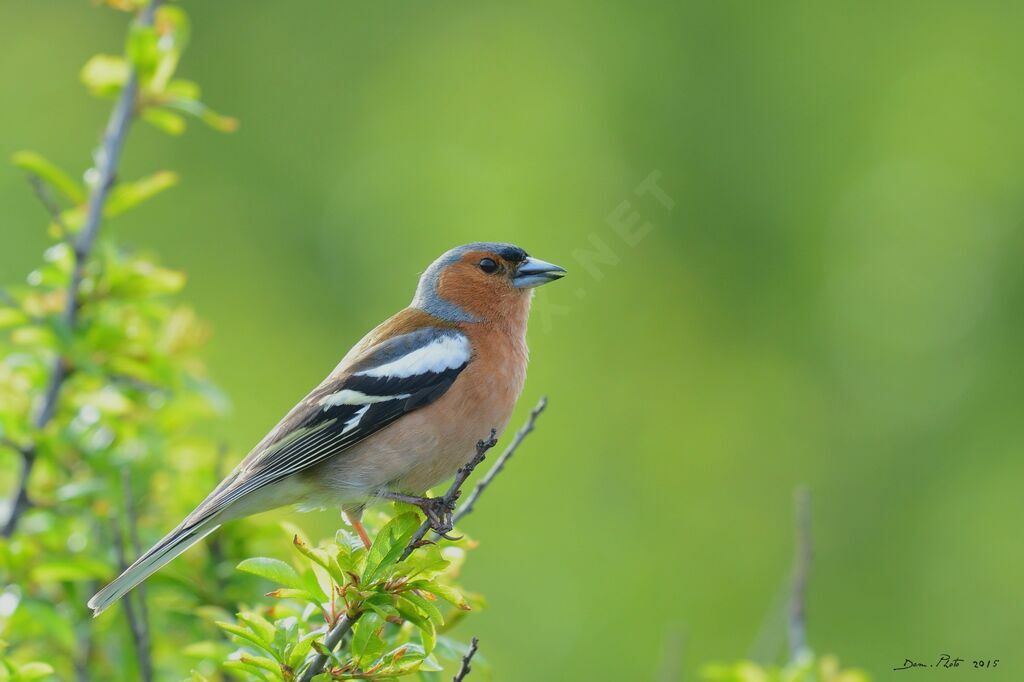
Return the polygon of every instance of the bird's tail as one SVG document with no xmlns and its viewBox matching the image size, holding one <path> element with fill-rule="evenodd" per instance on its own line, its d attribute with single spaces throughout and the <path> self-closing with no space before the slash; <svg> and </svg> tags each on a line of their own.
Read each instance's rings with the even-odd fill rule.
<svg viewBox="0 0 1024 682">
<path fill-rule="evenodd" d="M 115 579 L 91 598 L 88 603 L 95 616 L 126 594 L 132 589 L 166 564 L 219 527 L 214 518 L 208 517 L 204 519 L 196 520 L 187 519 L 139 558 Z"/>
</svg>

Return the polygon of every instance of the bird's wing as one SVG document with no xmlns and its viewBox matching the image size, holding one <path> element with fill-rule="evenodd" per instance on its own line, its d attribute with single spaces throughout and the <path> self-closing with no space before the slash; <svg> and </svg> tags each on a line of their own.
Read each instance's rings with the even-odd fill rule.
<svg viewBox="0 0 1024 682">
<path fill-rule="evenodd" d="M 196 511 L 204 516 L 212 516 L 245 495 L 312 467 L 365 439 L 408 413 L 430 404 L 444 394 L 473 358 L 469 339 L 458 330 L 429 327 L 388 339 L 365 350 L 350 363 L 346 363 L 301 401 Z"/>
</svg>

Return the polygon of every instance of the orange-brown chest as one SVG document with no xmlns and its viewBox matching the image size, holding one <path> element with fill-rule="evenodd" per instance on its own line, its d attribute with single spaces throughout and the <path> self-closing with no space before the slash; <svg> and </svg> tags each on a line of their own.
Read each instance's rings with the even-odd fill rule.
<svg viewBox="0 0 1024 682">
<path fill-rule="evenodd" d="M 447 392 L 433 404 L 411 415 L 433 434 L 431 446 L 418 453 L 407 474 L 401 477 L 400 487 L 414 490 L 425 490 L 449 477 L 472 457 L 477 442 L 488 437 L 492 428 L 499 435 L 505 430 L 525 382 L 528 352 L 524 336 L 511 334 L 495 329 L 479 330 L 465 329 L 473 347 L 473 359 Z"/>
</svg>

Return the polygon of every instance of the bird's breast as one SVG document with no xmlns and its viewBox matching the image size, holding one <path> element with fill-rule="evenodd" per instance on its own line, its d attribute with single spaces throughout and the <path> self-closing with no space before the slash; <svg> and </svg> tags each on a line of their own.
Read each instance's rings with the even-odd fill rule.
<svg viewBox="0 0 1024 682">
<path fill-rule="evenodd" d="M 506 428 L 525 381 L 527 358 L 526 339 L 496 331 L 469 334 L 473 348 L 473 359 L 444 394 L 433 403 L 403 416 L 396 422 L 326 463 L 316 475 L 322 484 L 329 487 L 336 497 L 351 499 L 381 488 L 420 494 L 450 477 L 473 456 L 478 441 L 488 438 L 492 428 L 500 435 Z"/>
<path fill-rule="evenodd" d="M 474 359 L 444 395 L 433 404 L 410 415 L 421 417 L 424 429 L 433 433 L 428 446 L 411 448 L 416 453 L 407 473 L 395 482 L 398 489 L 421 492 L 450 477 L 474 455 L 478 441 L 488 439 L 493 428 L 499 436 L 505 430 L 525 382 L 527 359 L 525 339 L 511 338 L 504 334 L 493 333 L 473 339 Z"/>
</svg>

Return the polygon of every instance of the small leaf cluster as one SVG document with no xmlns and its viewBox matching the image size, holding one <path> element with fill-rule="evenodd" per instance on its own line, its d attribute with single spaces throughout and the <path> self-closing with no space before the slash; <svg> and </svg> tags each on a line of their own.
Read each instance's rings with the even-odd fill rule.
<svg viewBox="0 0 1024 682">
<path fill-rule="evenodd" d="M 816 658 L 811 656 L 784 666 L 765 667 L 750 661 L 743 661 L 726 664 L 711 664 L 704 666 L 701 672 L 701 678 L 707 682 L 870 682 L 870 677 L 863 671 L 856 669 L 842 669 L 837 658 L 831 654 Z"/>
<path fill-rule="evenodd" d="M 128 34 L 123 55 L 96 55 L 89 60 L 81 71 L 81 79 L 92 94 L 101 97 L 115 97 L 119 95 L 134 67 L 139 87 L 138 112 L 141 119 L 163 132 L 174 135 L 182 134 L 187 126 L 186 116 L 196 118 L 216 130 L 231 132 L 238 128 L 237 119 L 219 114 L 201 101 L 201 88 L 193 81 L 175 76 L 181 56 L 189 41 L 191 27 L 186 12 L 178 6 L 165 4 L 156 9 L 152 25 L 134 24 Z M 116 7 L 138 12 L 140 3 L 114 3 Z"/>
<path fill-rule="evenodd" d="M 227 657 L 224 667 L 243 679 L 284 682 L 298 679 L 315 654 L 328 655 L 328 664 L 316 680 L 387 679 L 410 675 L 433 681 L 445 662 L 456 663 L 467 648 L 444 634 L 469 611 L 483 606 L 482 598 L 461 589 L 454 583 L 466 555 L 462 547 L 427 544 L 417 548 L 405 561 L 399 560 L 421 522 L 416 512 L 400 511 L 385 523 L 370 521 L 371 527 L 380 526 L 369 551 L 348 531 L 339 531 L 333 542 L 312 546 L 296 528 L 288 526 L 296 552 L 292 563 L 265 557 L 245 559 L 237 569 L 264 578 L 278 587 L 267 594 L 275 602 L 241 611 L 234 620 L 217 623 L 240 646 Z M 325 647 L 324 636 L 343 619 L 353 624 L 351 634 L 334 652 Z"/>
</svg>

